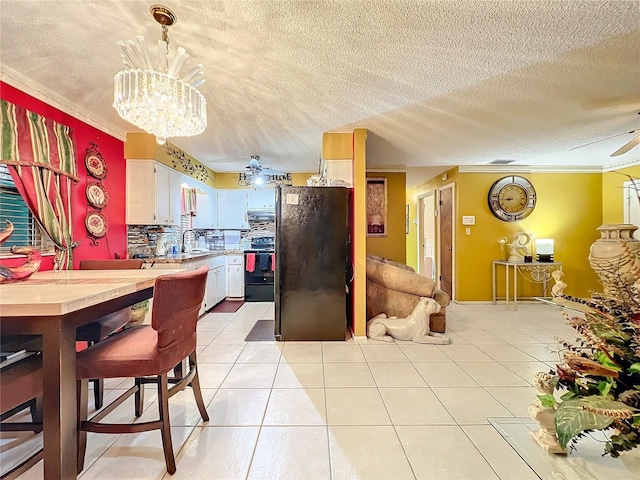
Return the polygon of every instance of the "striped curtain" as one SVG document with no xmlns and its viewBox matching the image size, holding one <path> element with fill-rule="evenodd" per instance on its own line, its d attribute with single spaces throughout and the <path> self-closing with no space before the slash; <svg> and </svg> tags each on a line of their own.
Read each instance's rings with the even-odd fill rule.
<svg viewBox="0 0 640 480">
<path fill-rule="evenodd" d="M 13 181 L 36 221 L 54 242 L 56 248 L 55 269 L 72 269 L 72 249 L 78 244 L 72 240 L 71 183 L 77 180 L 75 155 L 71 129 L 67 127 L 4 100 L 0 100 L 1 133 L 0 138 L 0 162 L 8 165 Z"/>
</svg>

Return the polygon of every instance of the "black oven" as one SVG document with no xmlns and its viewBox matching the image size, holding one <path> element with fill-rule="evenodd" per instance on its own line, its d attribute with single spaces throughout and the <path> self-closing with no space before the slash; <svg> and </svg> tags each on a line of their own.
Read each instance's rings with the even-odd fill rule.
<svg viewBox="0 0 640 480">
<path fill-rule="evenodd" d="M 245 297 L 245 301 L 250 302 L 265 302 L 274 300 L 275 253 L 273 249 L 252 249 L 244 251 L 244 259 Z"/>
</svg>

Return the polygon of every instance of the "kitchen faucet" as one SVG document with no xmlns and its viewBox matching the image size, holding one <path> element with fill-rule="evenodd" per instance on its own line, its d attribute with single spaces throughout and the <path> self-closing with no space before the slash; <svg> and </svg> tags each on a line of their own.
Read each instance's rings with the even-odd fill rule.
<svg viewBox="0 0 640 480">
<path fill-rule="evenodd" d="M 184 253 L 186 252 L 185 245 L 185 234 L 189 233 L 187 232 L 193 232 L 195 235 L 195 231 L 192 229 L 188 229 L 184 231 L 182 237 L 182 245 L 181 252 Z"/>
</svg>

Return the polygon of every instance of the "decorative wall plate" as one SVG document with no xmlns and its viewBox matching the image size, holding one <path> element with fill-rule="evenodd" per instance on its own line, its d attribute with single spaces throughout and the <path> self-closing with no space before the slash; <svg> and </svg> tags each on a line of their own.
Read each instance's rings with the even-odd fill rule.
<svg viewBox="0 0 640 480">
<path fill-rule="evenodd" d="M 87 152 L 85 159 L 85 164 L 88 172 L 94 177 L 100 179 L 104 179 L 107 175 L 107 166 L 105 160 L 98 154 L 90 152 Z"/>
<path fill-rule="evenodd" d="M 109 196 L 107 191 L 101 183 L 97 182 L 89 182 L 86 186 L 86 196 L 87 200 L 93 207 L 102 209 L 106 207 L 109 200 Z"/>
<path fill-rule="evenodd" d="M 107 234 L 108 227 L 108 223 L 106 217 L 101 213 L 97 211 L 93 211 L 88 213 L 85 219 L 85 225 L 88 232 L 95 237 L 101 237 Z"/>
</svg>

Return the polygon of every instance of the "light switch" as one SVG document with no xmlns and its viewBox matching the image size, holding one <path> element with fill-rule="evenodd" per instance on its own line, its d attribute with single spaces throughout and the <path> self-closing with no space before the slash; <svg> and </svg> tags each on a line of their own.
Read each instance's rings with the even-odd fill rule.
<svg viewBox="0 0 640 480">
<path fill-rule="evenodd" d="M 475 216 L 462 216 L 462 224 L 465 225 L 475 225 Z"/>
<path fill-rule="evenodd" d="M 472 228 L 468 227 L 466 229 L 466 235 L 469 235 L 467 236 L 471 235 L 471 229 Z"/>
</svg>

